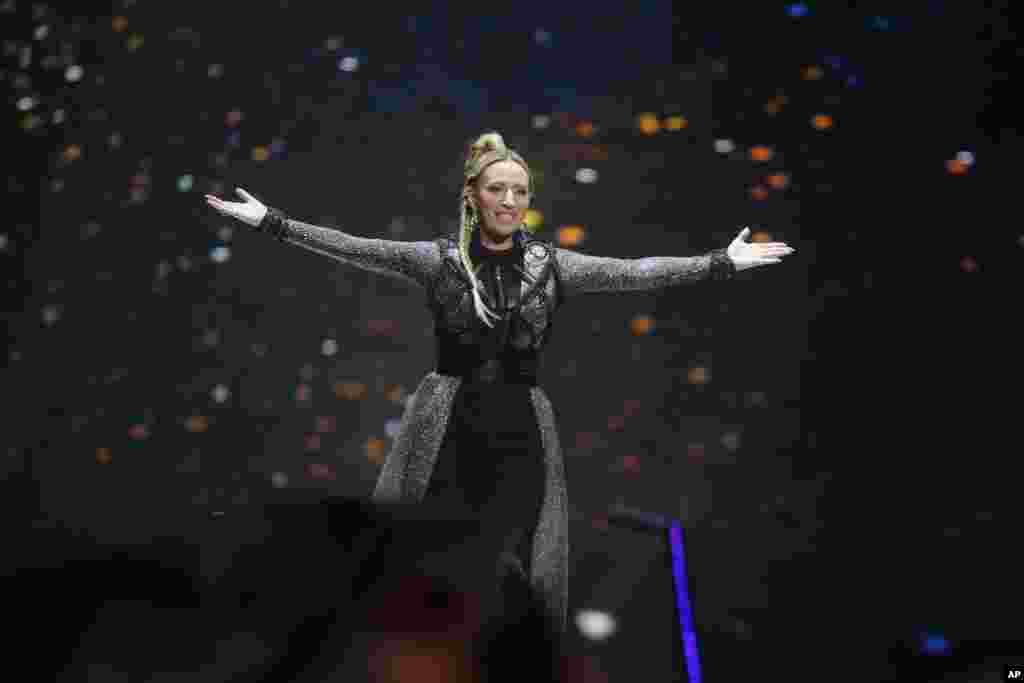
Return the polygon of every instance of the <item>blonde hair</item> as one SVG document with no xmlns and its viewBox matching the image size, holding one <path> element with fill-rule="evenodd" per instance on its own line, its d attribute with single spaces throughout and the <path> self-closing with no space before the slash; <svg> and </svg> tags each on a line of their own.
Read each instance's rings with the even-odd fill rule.
<svg viewBox="0 0 1024 683">
<path fill-rule="evenodd" d="M 470 188 L 486 167 L 495 162 L 509 160 L 516 162 L 527 172 L 529 183 L 529 191 L 532 198 L 534 185 L 532 174 L 524 159 L 513 150 L 507 147 L 501 135 L 495 131 L 480 135 L 468 148 L 464 164 L 464 181 L 460 198 L 460 219 L 459 250 L 460 258 L 470 278 L 473 288 L 474 307 L 479 318 L 490 327 L 494 327 L 490 318 L 501 318 L 486 306 L 480 294 L 481 286 L 477 277 L 480 266 L 474 268 L 470 258 L 469 247 L 473 229 L 479 225 L 478 211 L 474 211 L 470 198 Z"/>
</svg>

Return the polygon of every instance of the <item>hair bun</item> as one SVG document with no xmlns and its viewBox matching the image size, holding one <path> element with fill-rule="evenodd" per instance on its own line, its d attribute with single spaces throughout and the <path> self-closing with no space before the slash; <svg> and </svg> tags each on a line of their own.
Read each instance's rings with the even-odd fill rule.
<svg viewBox="0 0 1024 683">
<path fill-rule="evenodd" d="M 505 144 L 501 135 L 498 132 L 494 131 L 482 135 L 471 145 L 467 159 L 467 164 L 472 163 L 473 161 L 489 151 L 499 150 L 500 151 L 505 149 Z"/>
</svg>

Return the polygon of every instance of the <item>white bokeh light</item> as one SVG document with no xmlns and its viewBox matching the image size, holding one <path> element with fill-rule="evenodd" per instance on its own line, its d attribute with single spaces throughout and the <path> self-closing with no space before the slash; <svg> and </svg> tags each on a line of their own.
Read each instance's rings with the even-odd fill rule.
<svg viewBox="0 0 1024 683">
<path fill-rule="evenodd" d="M 740 444 L 740 435 L 735 432 L 728 432 L 721 437 L 721 443 L 728 451 L 734 451 L 738 449 Z"/>
<path fill-rule="evenodd" d="M 532 119 L 532 124 L 535 129 L 542 130 L 547 128 L 550 124 L 550 116 L 546 115 L 535 115 Z"/>
<path fill-rule="evenodd" d="M 589 184 L 596 182 L 598 178 L 598 173 L 595 169 L 587 168 L 582 168 L 577 170 L 575 176 L 578 183 Z"/>
<path fill-rule="evenodd" d="M 353 57 L 345 57 L 339 61 L 339 70 L 347 72 L 355 72 L 359 66 L 359 62 L 357 58 Z"/>
<path fill-rule="evenodd" d="M 70 65 L 65 72 L 65 77 L 68 82 L 77 82 L 81 80 L 84 74 L 84 69 L 79 65 Z"/>
<path fill-rule="evenodd" d="M 332 339 L 325 339 L 322 344 L 322 351 L 323 355 L 327 356 L 331 356 L 336 355 L 339 349 L 339 346 L 336 340 Z"/>
<path fill-rule="evenodd" d="M 735 150 L 735 144 L 730 139 L 719 139 L 714 142 L 714 148 L 716 152 L 723 154 L 728 154 Z"/>
<path fill-rule="evenodd" d="M 18 100 L 16 106 L 19 111 L 28 111 L 34 108 L 37 102 L 34 98 L 29 96 L 25 96 Z"/>
<path fill-rule="evenodd" d="M 42 316 L 43 320 L 46 325 L 51 325 L 57 322 L 60 317 L 60 306 L 49 305 L 42 308 Z"/>
<path fill-rule="evenodd" d="M 287 486 L 288 482 L 288 477 L 286 473 L 280 472 L 274 472 L 271 476 L 271 480 L 274 487 L 281 488 Z"/>
<path fill-rule="evenodd" d="M 603 641 L 614 635 L 617 627 L 616 621 L 610 613 L 598 610 L 583 609 L 577 612 L 576 623 L 580 631 L 587 639 L 595 641 Z"/>
<path fill-rule="evenodd" d="M 211 393 L 212 398 L 218 403 L 224 403 L 229 398 L 230 392 L 226 385 L 218 384 L 213 389 Z"/>
<path fill-rule="evenodd" d="M 972 153 L 968 151 L 960 151 L 956 156 L 957 160 L 962 163 L 969 166 L 973 164 L 975 159 Z"/>
</svg>

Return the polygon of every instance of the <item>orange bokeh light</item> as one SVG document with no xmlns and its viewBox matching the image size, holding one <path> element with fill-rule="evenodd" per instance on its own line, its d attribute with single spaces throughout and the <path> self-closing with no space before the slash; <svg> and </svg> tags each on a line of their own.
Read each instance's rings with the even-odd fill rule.
<svg viewBox="0 0 1024 683">
<path fill-rule="evenodd" d="M 103 447 L 101 447 L 96 450 L 95 458 L 97 463 L 103 465 L 110 464 L 112 461 L 111 449 Z"/>
<path fill-rule="evenodd" d="M 810 66 L 807 66 L 802 69 L 802 77 L 806 80 L 817 80 L 821 79 L 824 73 L 821 67 L 814 65 Z"/>
<path fill-rule="evenodd" d="M 776 173 L 778 174 L 773 174 L 767 177 L 768 184 L 774 189 L 779 190 L 785 189 L 789 183 L 789 179 L 787 175 L 782 173 Z"/>
<path fill-rule="evenodd" d="M 578 123 L 575 129 L 576 133 L 581 137 L 590 137 L 596 132 L 596 128 L 593 123 L 587 121 L 583 121 Z"/>
<path fill-rule="evenodd" d="M 567 247 L 572 247 L 577 246 L 583 242 L 585 238 L 585 230 L 580 226 L 564 226 L 558 230 L 558 241 L 560 246 Z"/>
<path fill-rule="evenodd" d="M 952 175 L 965 175 L 968 171 L 969 165 L 958 159 L 951 159 L 946 162 L 946 170 Z"/>
<path fill-rule="evenodd" d="M 753 232 L 750 238 L 751 242 L 764 243 L 772 241 L 772 236 L 768 233 L 764 231 L 756 231 L 758 232 Z"/>
<path fill-rule="evenodd" d="M 710 381 L 710 375 L 707 369 L 701 366 L 697 366 L 689 369 L 688 374 L 688 383 L 696 385 L 702 385 Z"/>
<path fill-rule="evenodd" d="M 404 401 L 406 394 L 404 387 L 401 385 L 394 385 L 389 387 L 385 391 L 385 395 L 388 401 L 398 404 Z"/>
<path fill-rule="evenodd" d="M 117 16 L 112 18 L 112 29 L 116 32 L 122 32 L 127 29 L 128 22 L 127 18 L 123 16 Z"/>
<path fill-rule="evenodd" d="M 65 148 L 63 155 L 63 159 L 67 162 L 72 162 L 80 158 L 82 154 L 82 150 L 80 146 L 76 144 L 72 144 Z"/>
<path fill-rule="evenodd" d="M 258 146 L 253 148 L 252 155 L 253 160 L 259 162 L 265 161 L 269 158 L 270 154 L 269 148 L 265 146 Z"/>
<path fill-rule="evenodd" d="M 765 112 L 771 115 L 778 114 L 788 102 L 788 98 L 782 95 L 778 95 L 767 102 L 764 107 Z"/>
<path fill-rule="evenodd" d="M 643 315 L 638 315 L 633 318 L 630 324 L 631 331 L 634 335 L 639 336 L 650 334 L 655 329 L 655 321 L 651 316 Z"/>
<path fill-rule="evenodd" d="M 368 460 L 378 465 L 383 465 L 386 459 L 387 452 L 386 447 L 386 442 L 378 438 L 372 437 L 365 443 L 365 453 Z"/>
<path fill-rule="evenodd" d="M 687 127 L 688 125 L 688 121 L 685 117 L 679 116 L 671 116 L 666 118 L 663 125 L 666 130 L 671 131 L 677 131 Z"/>
<path fill-rule="evenodd" d="M 812 119 L 812 123 L 813 127 L 819 130 L 823 130 L 831 128 L 834 124 L 832 117 L 826 114 L 817 114 Z"/>
<path fill-rule="evenodd" d="M 651 113 L 643 113 L 637 117 L 637 126 L 641 133 L 647 135 L 653 135 L 660 131 L 660 123 L 658 117 Z"/>
<path fill-rule="evenodd" d="M 186 430 L 192 433 L 201 433 L 207 431 L 209 424 L 209 420 L 204 416 L 199 416 L 197 415 L 188 417 L 185 422 L 185 426 Z"/>
<path fill-rule="evenodd" d="M 364 397 L 367 390 L 366 385 L 358 382 L 336 382 L 333 387 L 334 393 L 338 398 L 346 400 L 358 400 Z"/>
<path fill-rule="evenodd" d="M 766 146 L 759 145 L 750 148 L 749 153 L 751 160 L 758 161 L 768 161 L 772 159 L 773 155 L 772 149 Z"/>
</svg>

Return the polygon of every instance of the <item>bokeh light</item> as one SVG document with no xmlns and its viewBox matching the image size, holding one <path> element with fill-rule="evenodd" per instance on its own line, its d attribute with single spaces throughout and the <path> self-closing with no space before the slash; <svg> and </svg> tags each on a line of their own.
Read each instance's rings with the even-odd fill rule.
<svg viewBox="0 0 1024 683">
<path fill-rule="evenodd" d="M 827 130 L 833 127 L 834 123 L 832 117 L 827 114 L 818 114 L 813 117 L 811 122 L 813 127 L 818 130 Z"/>
<path fill-rule="evenodd" d="M 659 132 L 660 128 L 660 122 L 657 116 L 652 113 L 642 113 L 637 118 L 637 127 L 641 134 L 646 135 L 653 135 Z"/>
<path fill-rule="evenodd" d="M 543 225 L 544 217 L 542 213 L 538 210 L 530 208 L 526 211 L 524 217 L 524 222 L 527 227 L 534 231 L 538 229 Z"/>
<path fill-rule="evenodd" d="M 642 336 L 651 334 L 655 328 L 655 321 L 653 317 L 648 315 L 638 315 L 633 317 L 630 323 L 630 327 L 631 333 L 635 336 Z"/>
<path fill-rule="evenodd" d="M 365 445 L 365 456 L 370 462 L 376 465 L 383 465 L 387 454 L 387 446 L 386 441 L 378 438 L 369 438 Z"/>
<path fill-rule="evenodd" d="M 557 239 L 559 246 L 566 247 L 576 247 L 582 244 L 585 239 L 585 229 L 581 226 L 564 226 L 558 229 Z"/>
<path fill-rule="evenodd" d="M 820 66 L 814 65 L 806 66 L 801 70 L 802 79 L 810 81 L 814 81 L 819 80 L 823 77 L 824 73 L 823 69 Z"/>
<path fill-rule="evenodd" d="M 576 612 L 576 624 L 581 634 L 588 640 L 599 642 L 607 640 L 614 635 L 618 627 L 617 622 L 613 615 L 607 611 L 590 609 L 583 609 Z"/>
<path fill-rule="evenodd" d="M 677 115 L 666 117 L 662 126 L 668 131 L 678 131 L 686 128 L 689 124 L 688 120 L 685 117 Z"/>
<path fill-rule="evenodd" d="M 367 392 L 367 388 L 364 383 L 351 381 L 336 382 L 333 388 L 336 396 L 341 399 L 346 400 L 360 400 L 366 396 Z"/>
</svg>

